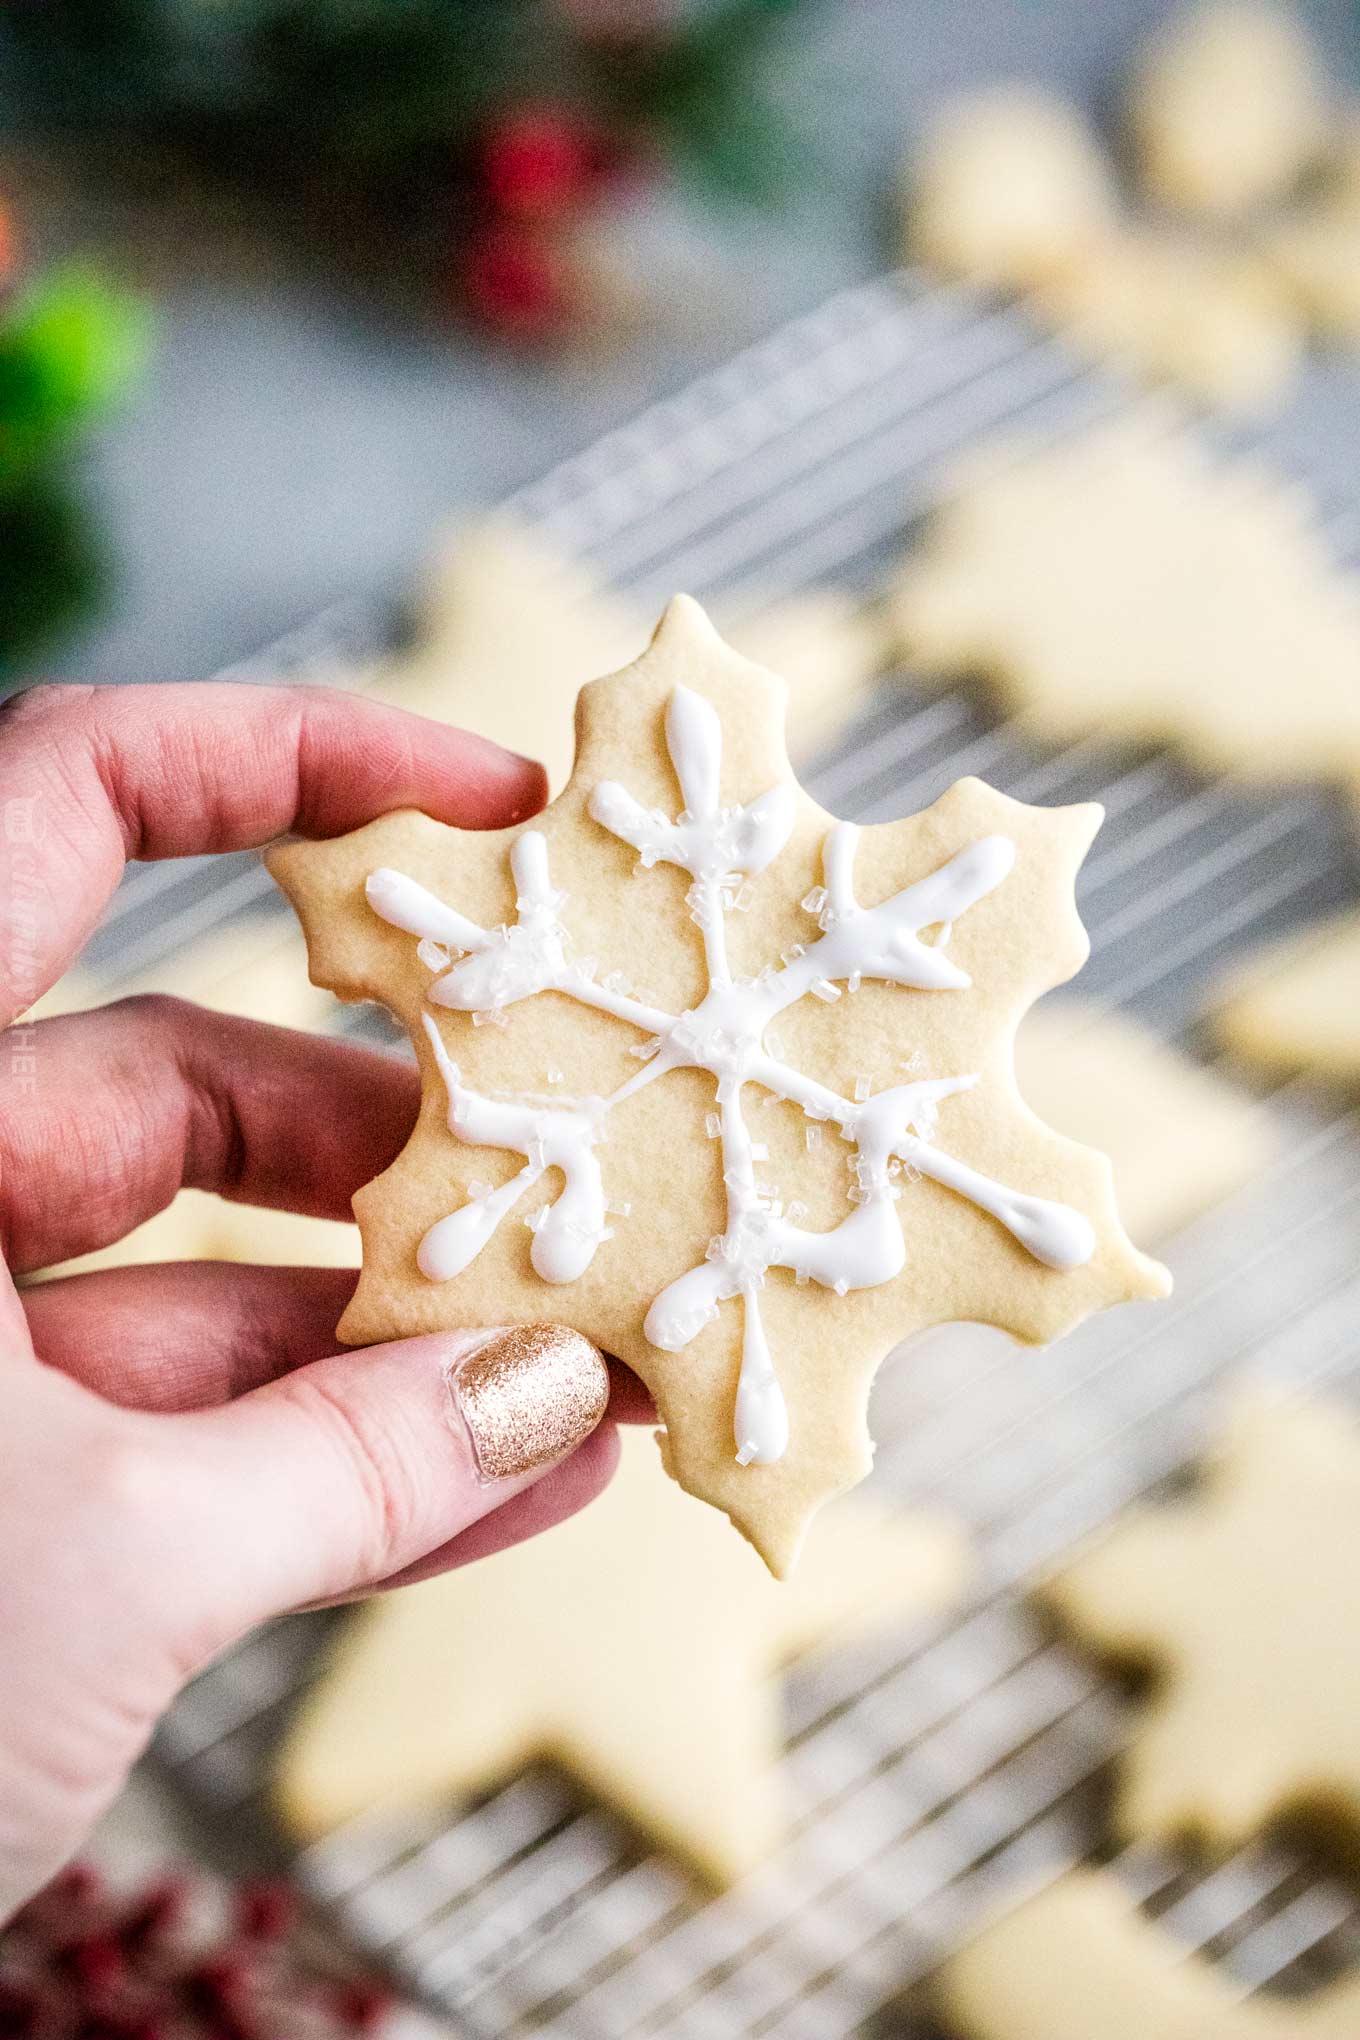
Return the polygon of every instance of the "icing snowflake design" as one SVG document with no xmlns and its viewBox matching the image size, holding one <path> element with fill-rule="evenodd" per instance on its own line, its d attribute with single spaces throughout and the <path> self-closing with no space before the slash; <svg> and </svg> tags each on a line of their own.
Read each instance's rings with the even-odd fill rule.
<svg viewBox="0 0 1360 2040">
<path fill-rule="evenodd" d="M 971 983 L 946 953 L 951 924 L 1008 877 L 1016 852 L 1005 836 L 984 836 L 880 905 L 866 909 L 854 896 L 857 826 L 836 822 L 823 840 L 823 883 L 802 901 L 818 933 L 752 978 L 731 975 L 725 917 L 741 904 L 741 887 L 777 860 L 795 824 L 795 788 L 779 783 L 741 807 L 720 805 L 722 734 L 718 713 L 702 696 L 678 684 L 667 700 L 664 734 L 685 806 L 675 818 L 641 806 L 618 781 L 597 782 L 588 801 L 592 819 L 638 852 L 641 871 L 666 862 L 690 874 L 687 907 L 703 938 L 708 989 L 698 1006 L 679 1015 L 656 1008 L 571 954 L 543 833 L 528 828 L 509 853 L 517 892 L 514 922 L 490 930 L 465 917 L 405 874 L 385 867 L 368 875 L 366 897 L 380 918 L 420 939 L 420 958 L 434 973 L 428 1003 L 496 1022 L 507 1006 L 551 990 L 624 1020 L 639 1030 L 637 1071 L 607 1097 L 490 1096 L 467 1087 L 430 1014 L 421 1016 L 447 1092 L 449 1129 L 462 1142 L 520 1153 L 525 1165 L 501 1187 L 481 1193 L 428 1229 L 417 1251 L 419 1269 L 430 1281 L 446 1281 L 466 1269 L 524 1193 L 551 1169 L 561 1172 L 561 1190 L 533 1221 L 532 1267 L 549 1284 L 575 1281 L 610 1234 L 608 1200 L 598 1152 L 613 1108 L 678 1068 L 707 1071 L 717 1082 L 713 1131 L 720 1141 L 727 1219 L 702 1261 L 670 1283 L 649 1304 L 643 1334 L 655 1348 L 679 1352 L 733 1299 L 743 1310 L 742 1356 L 733 1427 L 738 1463 L 776 1463 L 788 1445 L 788 1417 L 762 1323 L 760 1294 L 768 1269 L 780 1268 L 841 1294 L 891 1281 L 906 1264 L 907 1244 L 897 1210 L 903 1168 L 931 1178 L 990 1215 L 1035 1259 L 1056 1270 L 1084 1265 L 1097 1244 L 1089 1220 L 1066 1205 L 1013 1191 L 953 1157 L 934 1140 L 941 1104 L 976 1082 L 976 1072 L 913 1081 L 849 1099 L 782 1061 L 769 1030 L 779 1015 L 807 995 L 831 1002 L 870 980 L 944 994 Z M 793 1103 L 812 1122 L 833 1123 L 851 1148 L 850 1211 L 828 1231 L 803 1230 L 799 1205 L 784 1205 L 757 1177 L 764 1150 L 748 1128 L 743 1101 L 748 1085 Z"/>
</svg>

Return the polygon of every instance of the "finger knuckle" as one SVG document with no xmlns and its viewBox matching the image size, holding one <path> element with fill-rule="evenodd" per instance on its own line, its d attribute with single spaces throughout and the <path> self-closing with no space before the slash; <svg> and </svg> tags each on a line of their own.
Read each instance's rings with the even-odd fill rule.
<svg viewBox="0 0 1360 2040">
<path fill-rule="evenodd" d="M 9 696 L 0 710 L 0 728 L 29 727 L 68 717 L 74 712 L 89 709 L 98 690 L 91 685 L 45 681 L 33 684 Z"/>
</svg>

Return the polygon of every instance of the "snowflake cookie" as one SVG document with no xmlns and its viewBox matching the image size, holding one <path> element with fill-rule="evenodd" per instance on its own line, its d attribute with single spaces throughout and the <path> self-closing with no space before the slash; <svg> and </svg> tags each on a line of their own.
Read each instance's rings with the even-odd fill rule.
<svg viewBox="0 0 1360 2040">
<path fill-rule="evenodd" d="M 1068 1874 L 989 1926 L 943 1967 L 932 1995 L 948 2031 L 973 2040 L 1352 2040 L 1360 2030 L 1360 1979 L 1350 1975 L 1308 1996 L 1242 1998 L 1239 1982 L 1139 1912 L 1110 1872 L 1080 1869 Z"/>
<path fill-rule="evenodd" d="M 461 833 L 414 812 L 396 813 L 333 843 L 278 848 L 271 866 L 301 914 L 315 979 L 345 998 L 379 998 L 409 1030 L 426 1077 L 421 1117 L 398 1162 L 356 1197 L 365 1268 L 340 1336 L 362 1343 L 453 1325 L 555 1320 L 574 1326 L 635 1368 L 657 1399 L 666 1465 L 684 1488 L 723 1509 L 782 1575 L 819 1503 L 863 1477 L 871 1461 L 864 1411 L 874 1370 L 897 1340 L 943 1319 L 992 1321 L 1031 1343 L 1053 1338 L 1102 1304 L 1165 1293 L 1166 1273 L 1131 1247 L 1116 1216 L 1107 1161 L 1041 1126 L 1014 1089 L 1011 1037 L 1034 998 L 1078 969 L 1087 949 L 1071 890 L 1099 809 L 1035 810 L 964 780 L 921 816 L 864 831 L 826 816 L 793 781 L 783 743 L 783 683 L 726 647 L 695 602 L 677 597 L 636 664 L 583 690 L 573 779 L 542 817 L 502 833 Z"/>
<path fill-rule="evenodd" d="M 1217 1851 L 1238 1847 L 1282 1814 L 1318 1809 L 1360 1831 L 1360 1724 L 1354 1654 L 1360 1622 L 1360 1440 L 1345 1414 L 1322 1405 L 1291 1404 L 1259 1391 L 1235 1405 L 1202 1489 L 1183 1501 L 1131 1513 L 1041 1590 L 1044 1602 L 1081 1641 L 1115 1661 L 1153 1668 L 1159 1680 L 1123 1766 L 1115 1813 L 1121 1834 L 1150 1841 L 1194 1836 Z"/>
</svg>

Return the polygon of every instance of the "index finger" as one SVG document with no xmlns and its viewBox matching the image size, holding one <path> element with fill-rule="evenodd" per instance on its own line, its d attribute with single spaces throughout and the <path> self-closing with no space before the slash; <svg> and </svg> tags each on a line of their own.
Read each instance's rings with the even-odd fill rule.
<svg viewBox="0 0 1360 2040">
<path fill-rule="evenodd" d="M 10 925 L 23 933 L 0 959 L 0 1002 L 5 1020 L 29 1006 L 54 982 L 93 930 L 129 858 L 156 859 L 259 846 L 288 831 L 316 837 L 345 833 L 395 808 L 412 807 L 467 829 L 505 827 L 536 811 L 547 794 L 542 767 L 481 738 L 339 689 L 206 683 L 180 686 L 44 686 L 16 697 L 0 710 L 0 894 Z"/>
</svg>

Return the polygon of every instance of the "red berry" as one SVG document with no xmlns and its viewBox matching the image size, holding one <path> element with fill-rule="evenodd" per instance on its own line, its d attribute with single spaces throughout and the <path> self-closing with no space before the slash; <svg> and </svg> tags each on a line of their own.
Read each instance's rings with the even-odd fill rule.
<svg viewBox="0 0 1360 2040">
<path fill-rule="evenodd" d="M 100 1875 L 91 1865 L 78 1862 L 69 1865 L 28 1901 L 10 1922 L 11 1927 L 44 1936 L 54 1930 L 68 1934 L 77 1923 L 76 1914 L 89 1911 L 101 1894 L 104 1883 Z"/>
<path fill-rule="evenodd" d="M 98 1999 L 112 1990 L 122 1981 L 126 1971 L 126 1958 L 118 1939 L 111 1933 L 92 1933 L 70 1943 L 62 1950 L 59 1959 L 61 1967 L 74 1976 L 83 1992 Z"/>
<path fill-rule="evenodd" d="M 168 1877 L 149 1887 L 125 1916 L 118 1929 L 118 1940 L 129 1953 L 136 1955 L 174 1929 L 183 1919 L 189 1901 L 189 1886 L 184 1878 Z"/>
<path fill-rule="evenodd" d="M 376 1983 L 356 1980 L 340 1986 L 335 1994 L 334 2005 L 335 2015 L 344 2028 L 362 2033 L 374 2033 L 386 2018 L 392 2003 L 391 1993 Z"/>
<path fill-rule="evenodd" d="M 186 1971 L 182 1980 L 183 1993 L 190 2008 L 206 2019 L 216 2018 L 234 2010 L 248 1987 L 250 1976 L 248 1964 L 241 1958 L 229 1955 L 217 1955 L 201 1961 Z"/>
<path fill-rule="evenodd" d="M 39 1999 L 28 1987 L 0 1977 L 0 2035 L 5 2040 L 25 2040 L 37 2031 L 41 2005 Z"/>
<path fill-rule="evenodd" d="M 103 2013 L 93 2015 L 83 2021 L 76 2030 L 75 2040 L 169 2040 L 169 2029 L 158 2016 L 139 2013 Z"/>
<path fill-rule="evenodd" d="M 46 1890 L 51 1896 L 67 1899 L 74 1903 L 87 1903 L 99 1896 L 103 1888 L 103 1879 L 100 1873 L 92 1864 L 74 1860 L 55 1877 Z"/>
<path fill-rule="evenodd" d="M 187 2005 L 213 2040 L 261 2040 L 260 2029 L 248 2003 L 250 1972 L 248 1964 L 240 1958 L 227 1955 L 211 1957 L 190 1971 L 183 1980 L 183 1993 Z"/>
<path fill-rule="evenodd" d="M 292 1929 L 297 1913 L 297 1899 L 292 1889 L 281 1881 L 261 1879 L 243 1884 L 235 1897 L 235 1915 L 237 1931 L 249 1941 L 279 1940 Z"/>
<path fill-rule="evenodd" d="M 571 115 L 551 107 L 526 107 L 507 114 L 487 137 L 482 146 L 481 169 L 486 189 L 495 207 L 521 218 L 539 218 L 554 215 L 578 200 L 594 180 L 601 152 L 591 131 Z"/>
<path fill-rule="evenodd" d="M 512 223 L 492 223 L 473 235 L 464 253 L 463 283 L 471 309 L 486 323 L 516 338 L 548 338 L 560 330 L 572 307 L 560 260 L 550 242 L 534 230 Z"/>
</svg>

